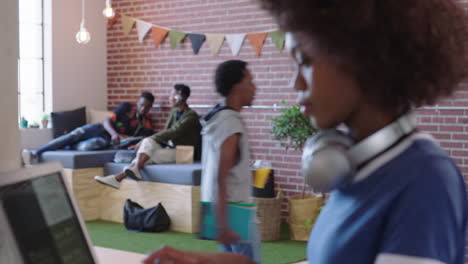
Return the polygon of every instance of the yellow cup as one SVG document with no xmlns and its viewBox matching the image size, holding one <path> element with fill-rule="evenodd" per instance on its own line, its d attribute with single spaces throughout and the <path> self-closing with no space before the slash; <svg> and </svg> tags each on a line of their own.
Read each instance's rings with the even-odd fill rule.
<svg viewBox="0 0 468 264">
<path fill-rule="evenodd" d="M 271 169 L 269 168 L 263 168 L 255 170 L 254 175 L 254 186 L 257 188 L 264 188 L 267 182 L 268 178 L 268 177 L 270 174 Z"/>
</svg>

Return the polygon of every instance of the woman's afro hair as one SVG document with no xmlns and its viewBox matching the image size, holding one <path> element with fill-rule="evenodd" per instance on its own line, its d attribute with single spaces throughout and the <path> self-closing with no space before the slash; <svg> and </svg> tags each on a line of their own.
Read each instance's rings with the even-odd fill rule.
<svg viewBox="0 0 468 264">
<path fill-rule="evenodd" d="M 263 8 L 269 11 L 275 18 L 282 29 L 305 37 L 296 39 L 302 47 L 314 43 L 319 51 L 338 58 L 356 77 L 364 92 L 378 103 L 386 107 L 409 107 L 435 103 L 439 96 L 449 96 L 465 76 L 467 52 L 466 45 L 467 30 L 466 17 L 463 9 L 452 0 L 271 0 L 258 0 Z"/>
</svg>

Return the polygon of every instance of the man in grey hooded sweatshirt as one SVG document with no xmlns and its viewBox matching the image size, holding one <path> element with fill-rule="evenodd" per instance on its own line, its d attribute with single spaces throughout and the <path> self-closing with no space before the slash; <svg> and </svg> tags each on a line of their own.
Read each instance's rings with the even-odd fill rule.
<svg viewBox="0 0 468 264">
<path fill-rule="evenodd" d="M 216 90 L 225 100 L 213 108 L 202 120 L 202 134 L 203 138 L 201 200 L 205 202 L 213 202 L 215 206 L 218 240 L 221 244 L 221 249 L 226 252 L 238 253 L 248 256 L 257 263 L 261 263 L 260 250 L 260 240 L 257 226 L 253 218 L 249 224 L 251 228 L 250 242 L 239 242 L 239 235 L 229 229 L 228 225 L 226 204 L 231 202 L 238 203 L 251 203 L 252 181 L 252 174 L 249 167 L 250 163 L 250 155 L 246 130 L 240 112 L 243 107 L 251 105 L 255 95 L 256 88 L 246 62 L 238 60 L 231 60 L 221 63 L 217 68 L 215 74 L 215 82 Z"/>
</svg>

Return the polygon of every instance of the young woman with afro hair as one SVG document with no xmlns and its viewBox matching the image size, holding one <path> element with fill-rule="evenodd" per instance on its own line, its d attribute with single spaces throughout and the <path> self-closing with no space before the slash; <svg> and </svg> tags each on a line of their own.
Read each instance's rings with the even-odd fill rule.
<svg viewBox="0 0 468 264">
<path fill-rule="evenodd" d="M 415 129 L 412 109 L 437 102 L 439 98 L 451 95 L 465 76 L 467 52 L 466 45 L 467 27 L 464 9 L 452 0 L 258 0 L 261 6 L 268 11 L 287 34 L 287 45 L 296 67 L 294 87 L 304 114 L 310 116 L 322 136 L 339 125 L 345 126 L 346 136 L 334 131 L 335 138 L 345 138 L 352 143 L 346 148 L 332 138 L 324 141 L 317 136 L 305 145 L 303 160 L 303 169 L 306 182 L 319 190 L 330 191 L 330 197 L 313 228 L 307 246 L 308 263 L 317 264 L 338 264 L 345 263 L 368 264 L 460 264 L 464 263 L 468 208 L 464 180 L 456 165 L 431 137 Z M 175 263 L 250 263 L 247 259 L 237 255 L 184 252 L 171 248 L 162 248 L 147 259 L 171 260 Z M 328 178 L 338 165 L 336 156 L 319 152 L 323 146 L 336 152 L 335 144 L 349 160 L 350 168 L 341 171 L 341 178 Z M 306 154 L 310 152 L 324 159 L 317 161 Z M 321 169 L 317 162 L 332 165 Z"/>
</svg>

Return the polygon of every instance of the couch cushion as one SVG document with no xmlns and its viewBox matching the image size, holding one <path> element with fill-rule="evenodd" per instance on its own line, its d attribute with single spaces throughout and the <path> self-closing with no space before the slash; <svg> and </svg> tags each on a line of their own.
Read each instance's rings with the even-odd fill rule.
<svg viewBox="0 0 468 264">
<path fill-rule="evenodd" d="M 118 150 L 110 150 L 88 151 L 64 150 L 58 150 L 54 151 L 48 151 L 44 152 L 41 156 L 41 162 L 59 161 L 64 168 L 76 169 L 85 168 L 90 168 L 103 167 L 106 162 L 113 161 L 115 154 Z"/>
<path fill-rule="evenodd" d="M 56 138 L 70 132 L 76 128 L 82 126 L 86 124 L 86 111 L 84 106 L 80 108 L 68 111 L 56 112 L 52 112 L 51 115 L 52 125 L 53 137 Z"/>
<path fill-rule="evenodd" d="M 201 179 L 201 163 L 195 163 L 193 164 L 160 164 L 146 165 L 141 171 L 142 176 L 144 181 L 151 181 L 156 182 L 173 184 L 190 185 L 200 185 Z M 104 171 L 105 175 L 116 174 L 122 172 L 124 167 L 128 165 L 127 163 L 106 163 L 104 167 Z"/>
</svg>

